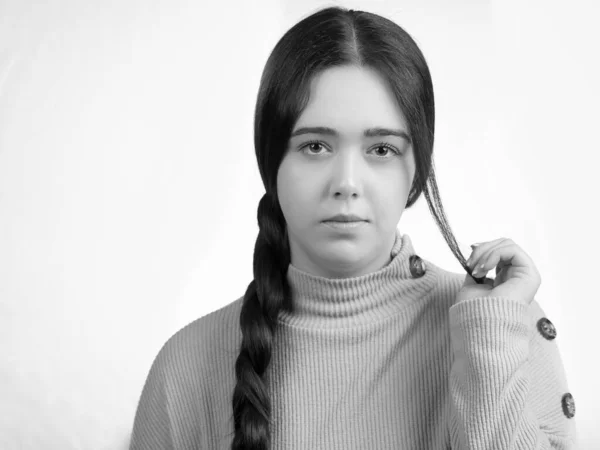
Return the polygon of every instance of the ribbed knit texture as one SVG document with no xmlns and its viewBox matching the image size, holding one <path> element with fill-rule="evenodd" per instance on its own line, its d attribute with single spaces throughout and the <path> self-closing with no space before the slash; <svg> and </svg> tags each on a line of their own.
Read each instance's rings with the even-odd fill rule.
<svg viewBox="0 0 600 450">
<path fill-rule="evenodd" d="M 536 328 L 536 322 L 546 314 L 535 300 L 527 307 L 508 298 L 483 297 L 455 304 L 455 298 L 467 275 L 445 271 L 419 255 L 425 264 L 425 275 L 416 278 L 410 268 L 409 257 L 416 254 L 410 236 L 397 232 L 390 263 L 376 272 L 349 279 L 328 279 L 308 274 L 290 265 L 286 274 L 293 294 L 294 312 L 281 312 L 274 342 L 272 359 L 266 374 L 272 406 L 272 450 L 457 449 L 575 449 L 575 418 L 566 417 L 560 400 L 569 390 L 556 340 L 547 340 Z M 243 297 L 179 329 L 163 346 L 153 362 L 141 394 L 133 426 L 130 450 L 175 449 L 230 449 L 234 431 L 232 397 L 236 381 L 234 368 L 241 341 L 239 318 Z"/>
</svg>

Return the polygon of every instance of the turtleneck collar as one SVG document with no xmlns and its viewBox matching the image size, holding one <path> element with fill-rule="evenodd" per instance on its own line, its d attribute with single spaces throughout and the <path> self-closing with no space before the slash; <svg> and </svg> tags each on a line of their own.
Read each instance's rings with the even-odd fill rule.
<svg viewBox="0 0 600 450">
<path fill-rule="evenodd" d="M 418 257 L 411 258 L 415 253 L 410 237 L 406 234 L 402 235 L 396 228 L 396 238 L 391 251 L 391 261 L 385 266 L 374 272 L 357 277 L 337 279 L 325 278 L 307 273 L 290 264 L 287 273 L 287 280 L 290 286 L 293 302 L 293 313 L 281 309 L 278 319 L 280 323 L 303 328 L 334 328 L 355 327 L 385 320 L 415 302 L 429 291 L 435 285 L 437 272 L 436 267 Z"/>
</svg>

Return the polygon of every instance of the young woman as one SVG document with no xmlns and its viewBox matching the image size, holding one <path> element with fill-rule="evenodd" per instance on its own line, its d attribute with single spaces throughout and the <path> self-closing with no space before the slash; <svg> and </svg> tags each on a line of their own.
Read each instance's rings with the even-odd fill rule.
<svg viewBox="0 0 600 450">
<path fill-rule="evenodd" d="M 329 6 L 300 21 L 281 38 L 269 58 L 262 77 L 255 113 L 255 151 L 266 193 L 258 205 L 259 232 L 254 253 L 254 276 L 243 297 L 179 330 L 159 351 L 144 386 L 134 421 L 131 449 L 526 449 L 573 448 L 575 439 L 574 405 L 555 340 L 556 330 L 534 298 L 542 280 L 531 258 L 512 239 L 502 238 L 474 245 L 468 262 L 462 255 L 443 212 L 436 185 L 432 155 L 434 136 L 434 93 L 426 60 L 412 38 L 400 26 L 379 15 Z M 409 235 L 396 229 L 403 212 L 423 194 L 449 246 L 467 274 L 448 272 L 417 255 Z M 493 269 L 496 278 L 484 278 Z"/>
</svg>

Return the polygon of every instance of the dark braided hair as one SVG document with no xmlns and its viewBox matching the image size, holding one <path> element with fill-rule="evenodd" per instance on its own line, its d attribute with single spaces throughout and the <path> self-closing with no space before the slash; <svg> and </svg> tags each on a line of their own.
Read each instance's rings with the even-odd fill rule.
<svg viewBox="0 0 600 450">
<path fill-rule="evenodd" d="M 434 98 L 431 76 L 423 54 L 407 32 L 390 20 L 375 14 L 338 7 L 326 7 L 305 18 L 288 30 L 275 46 L 267 61 L 261 78 L 254 118 L 254 144 L 259 169 L 266 193 L 259 202 L 257 216 L 259 231 L 254 250 L 253 278 L 245 292 L 240 317 L 242 340 L 235 368 L 237 382 L 232 399 L 234 426 L 233 450 L 266 450 L 270 448 L 271 438 L 270 430 L 271 404 L 267 388 L 266 370 L 270 363 L 279 310 L 292 311 L 292 301 L 286 275 L 291 260 L 286 224 L 278 199 L 276 182 L 279 166 L 285 154 L 293 127 L 309 100 L 311 79 L 317 74 L 329 68 L 350 65 L 373 69 L 387 81 L 407 121 L 414 151 L 416 171 L 405 209 L 411 208 L 423 191 L 433 216 L 451 250 L 467 273 L 472 274 L 447 222 L 438 192 L 432 155 L 434 136 Z"/>
</svg>

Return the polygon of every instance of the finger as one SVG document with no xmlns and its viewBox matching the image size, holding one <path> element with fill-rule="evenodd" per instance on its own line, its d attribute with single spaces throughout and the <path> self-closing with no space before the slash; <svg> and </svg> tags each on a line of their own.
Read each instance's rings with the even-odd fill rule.
<svg viewBox="0 0 600 450">
<path fill-rule="evenodd" d="M 481 243 L 474 248 L 468 260 L 467 259 L 467 264 L 472 270 L 483 261 L 483 255 L 489 252 L 489 250 L 503 243 L 508 239 L 504 238 L 500 238 L 495 240 L 488 242 Z M 481 260 L 481 262 L 477 262 Z"/>
<path fill-rule="evenodd" d="M 478 274 L 483 274 L 485 270 L 490 270 L 492 266 L 490 266 L 489 261 L 492 255 L 496 253 L 498 249 L 515 246 L 517 245 L 507 240 L 505 240 L 495 245 L 490 247 L 485 251 L 481 254 L 477 260 L 473 261 L 473 269 L 478 268 Z M 505 266 L 511 263 L 504 261 Z"/>
<path fill-rule="evenodd" d="M 466 273 L 463 283 L 465 286 L 478 285 L 478 284 L 473 277 L 467 274 Z M 494 287 L 494 280 L 487 277 L 483 279 L 484 284 L 489 286 Z"/>
<path fill-rule="evenodd" d="M 472 251 L 470 256 L 467 261 L 467 265 L 471 266 L 470 262 L 480 259 L 481 255 L 487 251 L 490 247 L 495 245 L 504 240 L 506 238 L 501 238 L 490 241 L 478 243 L 471 245 Z"/>
<path fill-rule="evenodd" d="M 499 261 L 501 262 L 496 266 L 496 270 L 495 271 L 497 277 L 505 266 L 505 263 L 503 261 Z"/>
<path fill-rule="evenodd" d="M 533 268 L 532 261 L 524 251 L 517 244 L 509 244 L 497 247 L 491 250 L 489 254 L 485 254 L 480 261 L 483 266 L 480 273 L 485 273 L 501 263 L 502 263 L 504 267 L 509 265 L 515 267 L 520 267 L 529 269 Z"/>
</svg>

